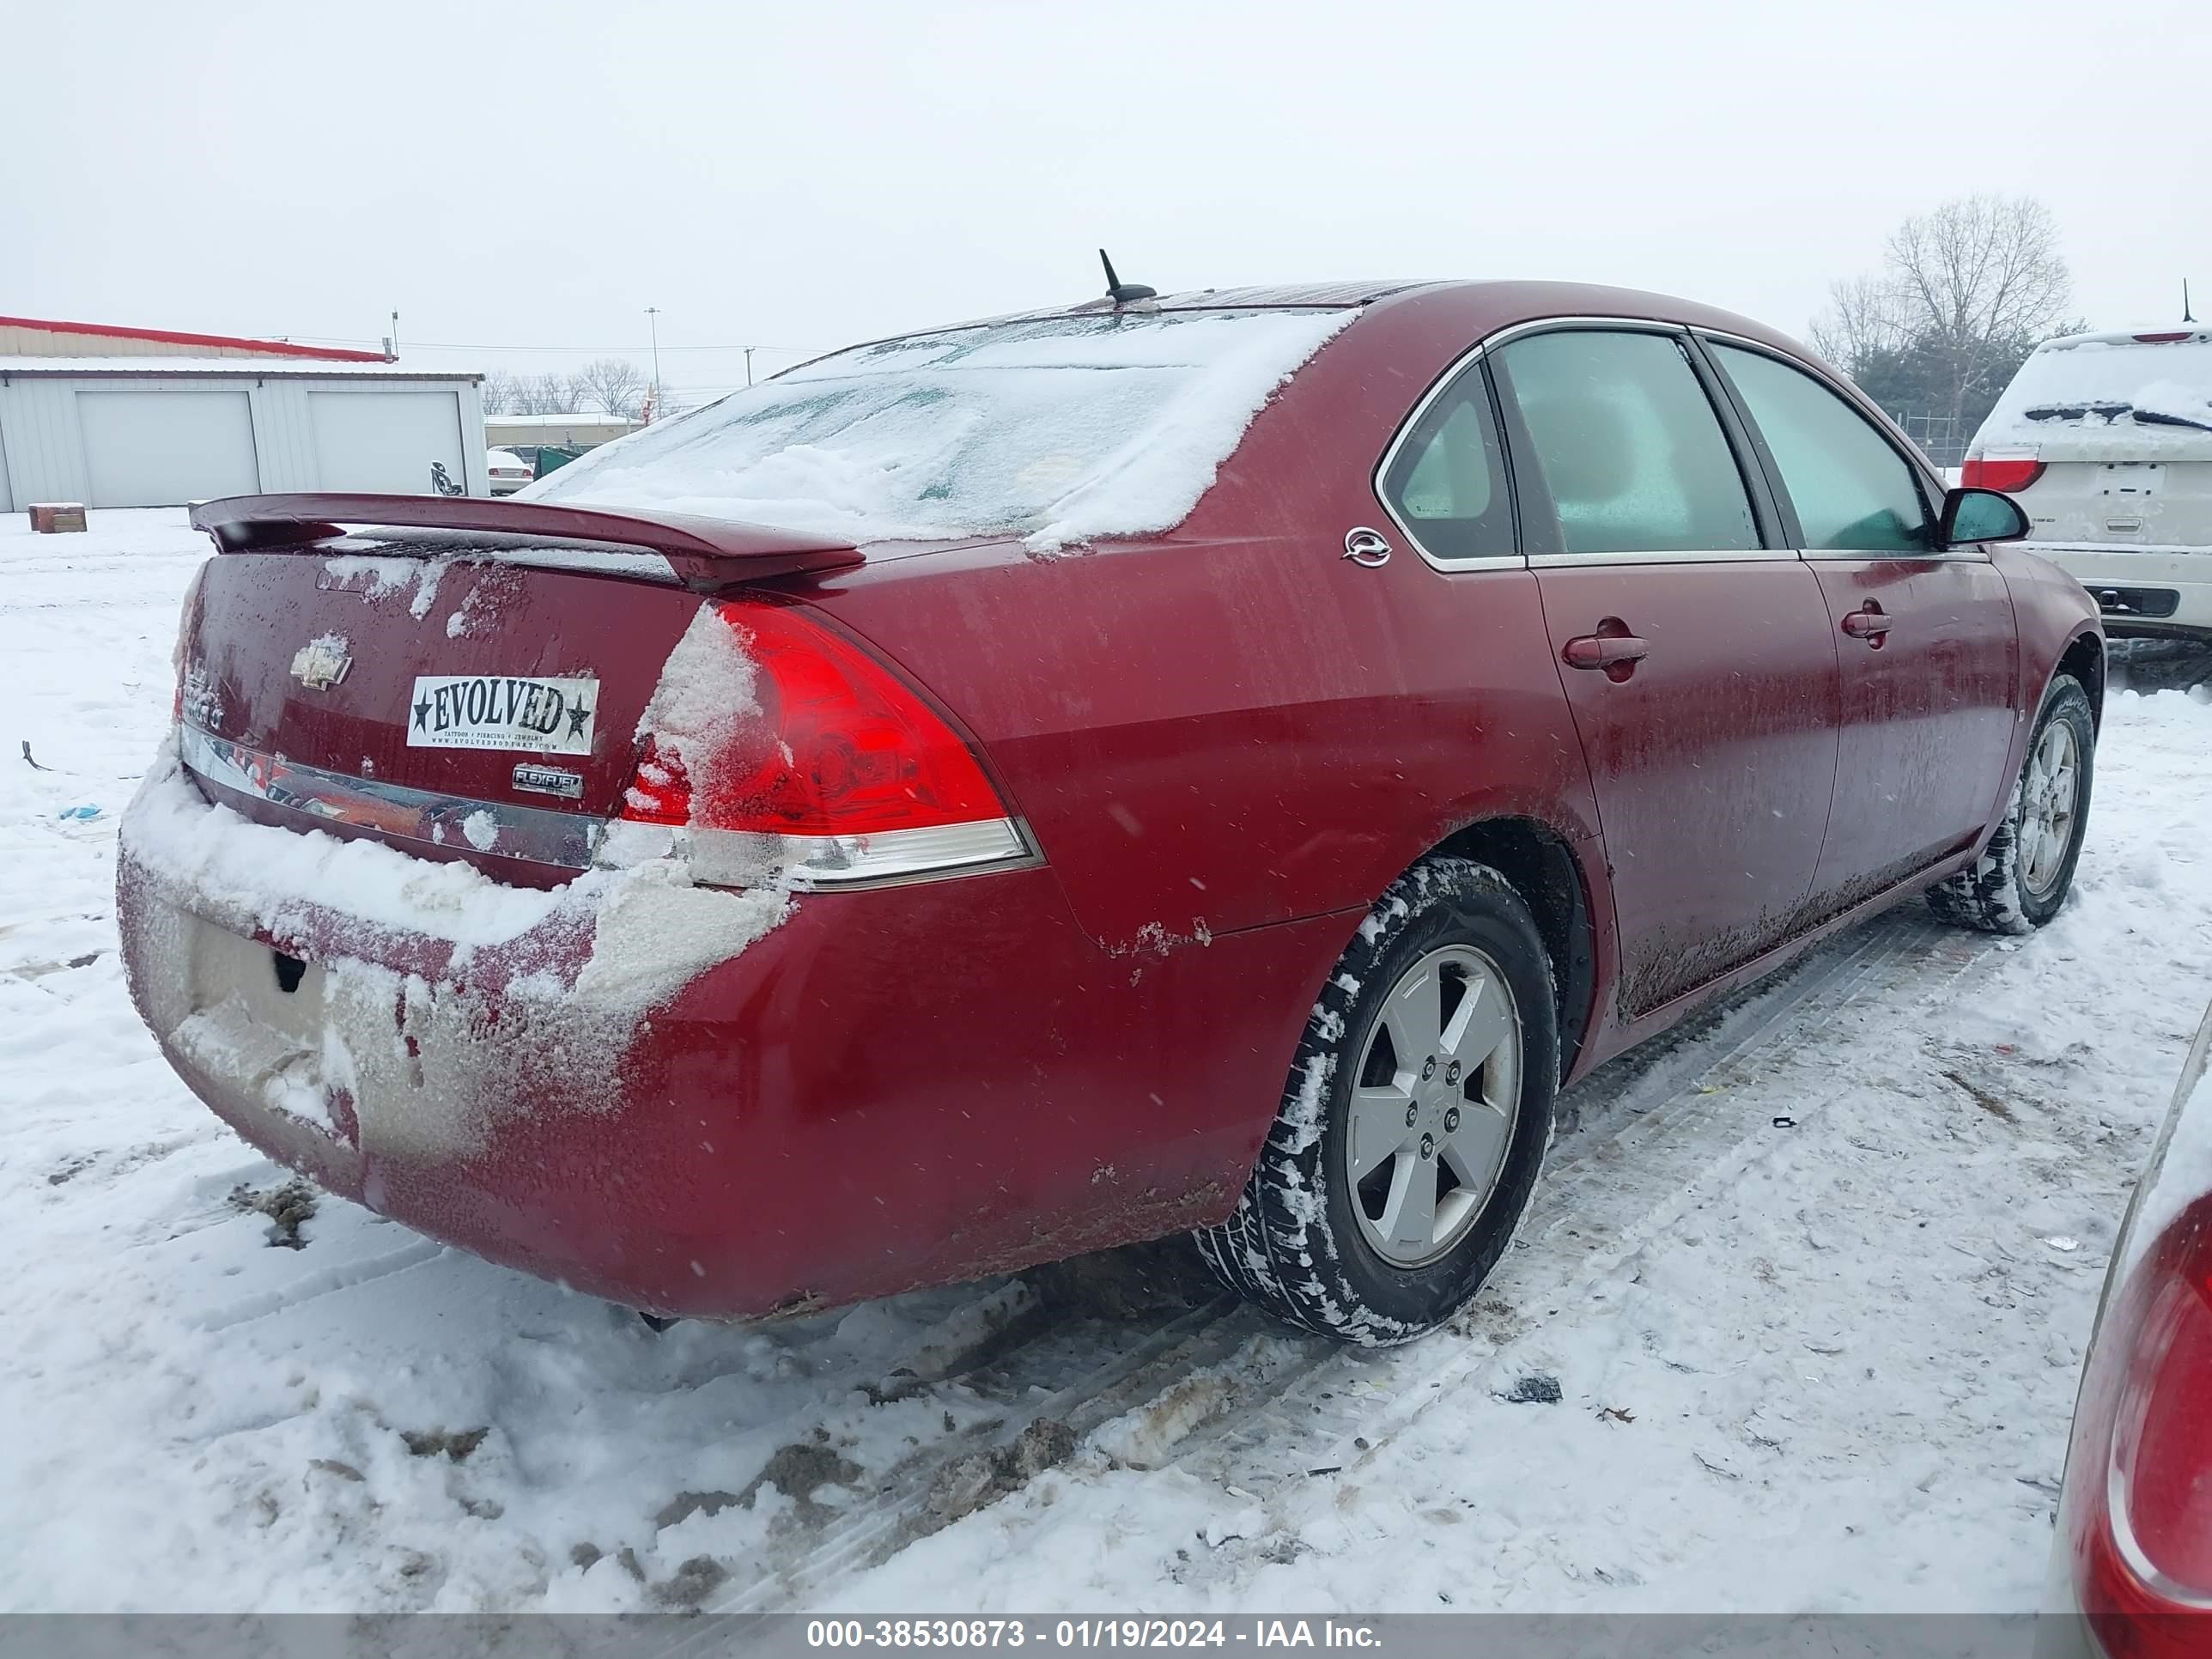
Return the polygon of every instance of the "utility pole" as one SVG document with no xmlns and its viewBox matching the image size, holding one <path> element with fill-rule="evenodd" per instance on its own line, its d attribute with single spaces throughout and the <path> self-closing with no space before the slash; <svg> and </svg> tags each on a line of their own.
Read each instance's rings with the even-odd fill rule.
<svg viewBox="0 0 2212 1659">
<path fill-rule="evenodd" d="M 392 334 L 391 338 L 391 349 L 393 360 L 397 360 L 399 346 L 399 313 L 395 310 L 391 313 Z"/>
<path fill-rule="evenodd" d="M 652 404 L 654 416 L 658 416 L 663 401 L 660 370 L 658 356 L 657 335 L 657 317 L 659 307 L 648 306 L 646 309 L 651 331 L 653 370 Z"/>
<path fill-rule="evenodd" d="M 746 384 L 749 389 L 753 384 L 752 358 L 756 348 L 749 346 L 744 349 L 745 362 Z"/>
</svg>

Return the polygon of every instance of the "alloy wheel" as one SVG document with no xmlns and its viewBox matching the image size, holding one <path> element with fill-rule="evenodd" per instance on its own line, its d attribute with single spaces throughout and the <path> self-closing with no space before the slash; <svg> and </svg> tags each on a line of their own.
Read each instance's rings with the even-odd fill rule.
<svg viewBox="0 0 2212 1659">
<path fill-rule="evenodd" d="M 2022 783 L 2019 835 L 2020 880 L 2026 888 L 2039 895 L 2048 891 L 2057 878 L 2071 842 L 2078 807 L 2080 758 L 2074 732 L 2067 721 L 2054 719 L 2046 726 L 2031 757 Z"/>
<path fill-rule="evenodd" d="M 1367 1243 L 1395 1267 L 1417 1267 L 1445 1255 L 1474 1227 L 1496 1186 L 1508 1155 L 1521 1087 L 1522 1047 L 1520 1018 L 1506 978 L 1491 957 L 1470 946 L 1450 945 L 1431 951 L 1412 964 L 1392 988 L 1364 1043 L 1351 1099 L 1342 1158 L 1355 1212 Z"/>
</svg>

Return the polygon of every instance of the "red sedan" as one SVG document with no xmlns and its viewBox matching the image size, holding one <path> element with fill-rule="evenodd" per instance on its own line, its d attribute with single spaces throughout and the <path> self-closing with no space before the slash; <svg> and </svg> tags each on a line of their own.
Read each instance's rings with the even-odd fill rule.
<svg viewBox="0 0 2212 1659">
<path fill-rule="evenodd" d="M 2078 1395 L 2035 1659 L 2199 1659 L 2212 1650 L 2212 1085 L 2205 1082 L 2212 1053 L 2212 1010 L 2209 1010 L 2188 1052 L 2170 1110 L 2117 1237 Z"/>
<path fill-rule="evenodd" d="M 2095 605 L 2054 567 L 2001 544 L 2026 528 L 2008 497 L 1951 490 L 1853 387 L 1770 329 L 1707 307 L 1617 289 L 1503 283 L 1115 294 L 1098 302 L 855 347 L 597 451 L 508 501 L 307 495 L 214 501 L 194 514 L 218 546 L 186 605 L 175 733 L 124 826 L 119 908 L 134 994 L 173 1066 L 245 1138 L 335 1191 L 482 1254 L 659 1314 L 753 1316 L 833 1304 L 1190 1229 L 1225 1282 L 1302 1326 L 1371 1344 L 1414 1336 L 1465 1304 L 1504 1249 L 1540 1173 L 1558 1088 L 1829 933 L 1918 891 L 1961 923 L 2024 933 L 2064 902 L 2087 810 L 2105 659 Z"/>
</svg>

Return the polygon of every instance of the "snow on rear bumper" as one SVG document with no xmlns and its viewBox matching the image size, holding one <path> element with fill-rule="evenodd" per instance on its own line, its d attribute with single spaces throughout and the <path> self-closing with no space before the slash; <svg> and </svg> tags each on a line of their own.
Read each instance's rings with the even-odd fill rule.
<svg viewBox="0 0 2212 1659">
<path fill-rule="evenodd" d="M 118 919 L 134 998 L 167 1057 L 202 1099 L 252 1143 L 332 1188 L 439 1236 L 485 1249 L 519 1146 L 546 1152 L 563 1139 L 596 1141 L 653 1092 L 666 1069 L 653 1018 L 696 979 L 756 945 L 791 913 L 786 894 L 696 888 L 669 862 L 586 873 L 550 890 L 503 886 L 466 865 L 422 860 L 384 845 L 255 823 L 204 798 L 167 746 L 131 805 L 118 835 Z M 526 1249 L 523 1264 L 565 1277 L 570 1264 Z"/>
<path fill-rule="evenodd" d="M 425 1156 L 461 1155 L 482 1146 L 518 1078 L 539 1085 L 549 1067 L 594 1083 L 568 1090 L 587 1110 L 655 1008 L 702 972 L 750 947 L 787 917 L 792 901 L 774 888 L 743 892 L 696 886 L 672 860 L 583 872 L 562 887 L 507 887 L 465 864 L 422 860 L 383 843 L 253 823 L 206 799 L 179 763 L 173 740 L 165 747 L 127 811 L 118 836 L 118 888 L 129 905 L 175 917 L 158 972 L 137 988 L 155 1033 L 211 1075 L 231 1078 L 327 1128 L 351 1119 L 357 1144 Z M 315 966 L 312 981 L 278 985 L 272 951 Z"/>
<path fill-rule="evenodd" d="M 1308 1009 L 1353 919 L 1330 915 L 1200 940 L 1154 938 L 1109 952 L 1084 933 L 1048 866 L 784 900 L 774 928 L 643 1004 L 606 972 L 586 974 L 610 939 L 642 940 L 680 958 L 680 937 L 658 937 L 649 909 L 609 916 L 636 872 L 588 877 L 562 890 L 469 889 L 476 871 L 245 821 L 155 777 L 125 820 L 118 915 L 134 995 L 177 1072 L 248 1140 L 331 1188 L 450 1243 L 619 1302 L 666 1312 L 742 1317 L 964 1279 L 1218 1220 L 1232 1207 L 1273 1115 Z M 404 901 L 445 918 L 439 929 L 362 919 Z M 253 829 L 244 871 L 195 838 Z M 277 949 L 308 965 L 290 994 L 276 983 Z M 178 1035 L 189 1018 L 236 999 L 226 1019 Z M 275 1042 L 240 1040 L 247 1018 L 275 1030 Z M 295 1091 L 321 1085 L 329 1125 Z M 611 1027 L 592 1023 L 609 1006 L 629 1012 Z"/>
</svg>

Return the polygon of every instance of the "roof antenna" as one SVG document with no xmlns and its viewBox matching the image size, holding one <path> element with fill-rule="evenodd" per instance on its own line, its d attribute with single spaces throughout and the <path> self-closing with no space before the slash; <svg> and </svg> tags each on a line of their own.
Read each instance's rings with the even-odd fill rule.
<svg viewBox="0 0 2212 1659">
<path fill-rule="evenodd" d="M 1099 252 L 1108 285 L 1107 295 L 1117 306 L 1157 297 L 1157 290 L 1150 286 L 1121 283 L 1105 250 L 1102 247 Z"/>
<path fill-rule="evenodd" d="M 2182 320 L 2185 323 L 2194 323 L 2196 319 L 2191 313 L 2188 280 L 2185 276 L 2183 280 L 2184 313 Z"/>
</svg>

